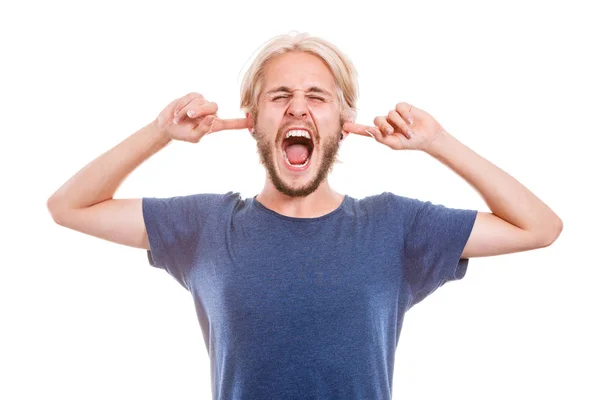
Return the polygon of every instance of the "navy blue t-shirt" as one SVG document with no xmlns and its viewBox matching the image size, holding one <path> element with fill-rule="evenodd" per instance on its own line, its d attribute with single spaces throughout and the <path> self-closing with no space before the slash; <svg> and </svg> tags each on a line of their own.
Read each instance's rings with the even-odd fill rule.
<svg viewBox="0 0 600 400">
<path fill-rule="evenodd" d="M 254 198 L 241 199 L 240 193 L 228 192 L 224 194 L 199 194 L 166 198 L 143 198 L 143 215 L 151 248 L 148 252 L 149 264 L 165 270 L 191 293 L 210 360 L 213 399 L 344 399 L 391 399 L 395 353 L 405 312 L 446 282 L 463 278 L 469 261 L 460 257 L 472 230 L 477 211 L 451 208 L 401 196 L 388 192 L 359 199 L 346 195 L 341 205 L 331 213 L 315 218 L 297 218 L 282 215 L 267 208 Z"/>
</svg>

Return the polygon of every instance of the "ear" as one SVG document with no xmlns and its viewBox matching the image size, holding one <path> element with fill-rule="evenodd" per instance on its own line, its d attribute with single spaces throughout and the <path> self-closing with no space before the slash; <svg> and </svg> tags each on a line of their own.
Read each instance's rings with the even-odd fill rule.
<svg viewBox="0 0 600 400">
<path fill-rule="evenodd" d="M 253 134 L 254 136 L 254 120 L 253 116 L 249 113 L 246 113 L 246 117 L 249 121 L 249 124 L 248 129 L 252 136 Z"/>
<path fill-rule="evenodd" d="M 339 140 L 341 141 L 347 137 L 350 133 L 346 131 L 343 130 L 343 128 L 344 124 L 349 123 L 354 123 L 355 121 L 355 117 L 351 115 L 350 115 L 342 118 L 341 123 L 342 121 L 342 129 L 340 133 L 340 138 Z"/>
</svg>

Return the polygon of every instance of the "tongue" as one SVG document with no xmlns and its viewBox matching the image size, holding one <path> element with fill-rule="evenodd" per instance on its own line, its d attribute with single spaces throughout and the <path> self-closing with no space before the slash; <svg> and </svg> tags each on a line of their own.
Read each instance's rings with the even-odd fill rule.
<svg viewBox="0 0 600 400">
<path fill-rule="evenodd" d="M 293 144 L 286 147 L 285 151 L 288 159 L 291 164 L 299 165 L 305 162 L 309 155 L 308 147 L 302 144 Z"/>
</svg>

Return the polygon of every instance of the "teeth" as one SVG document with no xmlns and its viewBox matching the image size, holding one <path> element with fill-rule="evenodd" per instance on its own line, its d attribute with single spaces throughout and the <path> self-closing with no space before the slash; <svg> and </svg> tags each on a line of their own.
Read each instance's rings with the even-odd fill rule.
<svg viewBox="0 0 600 400">
<path fill-rule="evenodd" d="M 310 140 L 311 140 L 311 136 L 310 135 L 307 131 L 303 130 L 291 130 L 289 131 L 288 131 L 285 137 L 285 139 L 289 138 L 290 137 L 304 137 Z"/>
</svg>

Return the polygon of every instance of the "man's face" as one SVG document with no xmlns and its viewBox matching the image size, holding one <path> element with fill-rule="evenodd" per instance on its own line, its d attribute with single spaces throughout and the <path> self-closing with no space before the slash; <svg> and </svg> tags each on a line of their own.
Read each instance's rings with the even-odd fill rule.
<svg viewBox="0 0 600 400">
<path fill-rule="evenodd" d="M 258 103 L 258 113 L 255 117 L 254 126 L 260 160 L 265 167 L 274 186 L 283 194 L 293 197 L 304 197 L 315 191 L 331 171 L 337 157 L 343 123 L 341 119 L 339 102 L 337 97 L 334 78 L 327 66 L 320 58 L 310 54 L 297 52 L 285 54 L 269 61 L 266 65 L 263 84 Z M 293 158 L 290 145 L 302 140 L 294 139 L 283 139 L 290 128 L 307 130 L 312 138 L 312 146 L 296 146 L 304 155 L 308 149 L 309 158 L 306 166 L 299 167 L 288 164 L 285 154 Z"/>
</svg>

